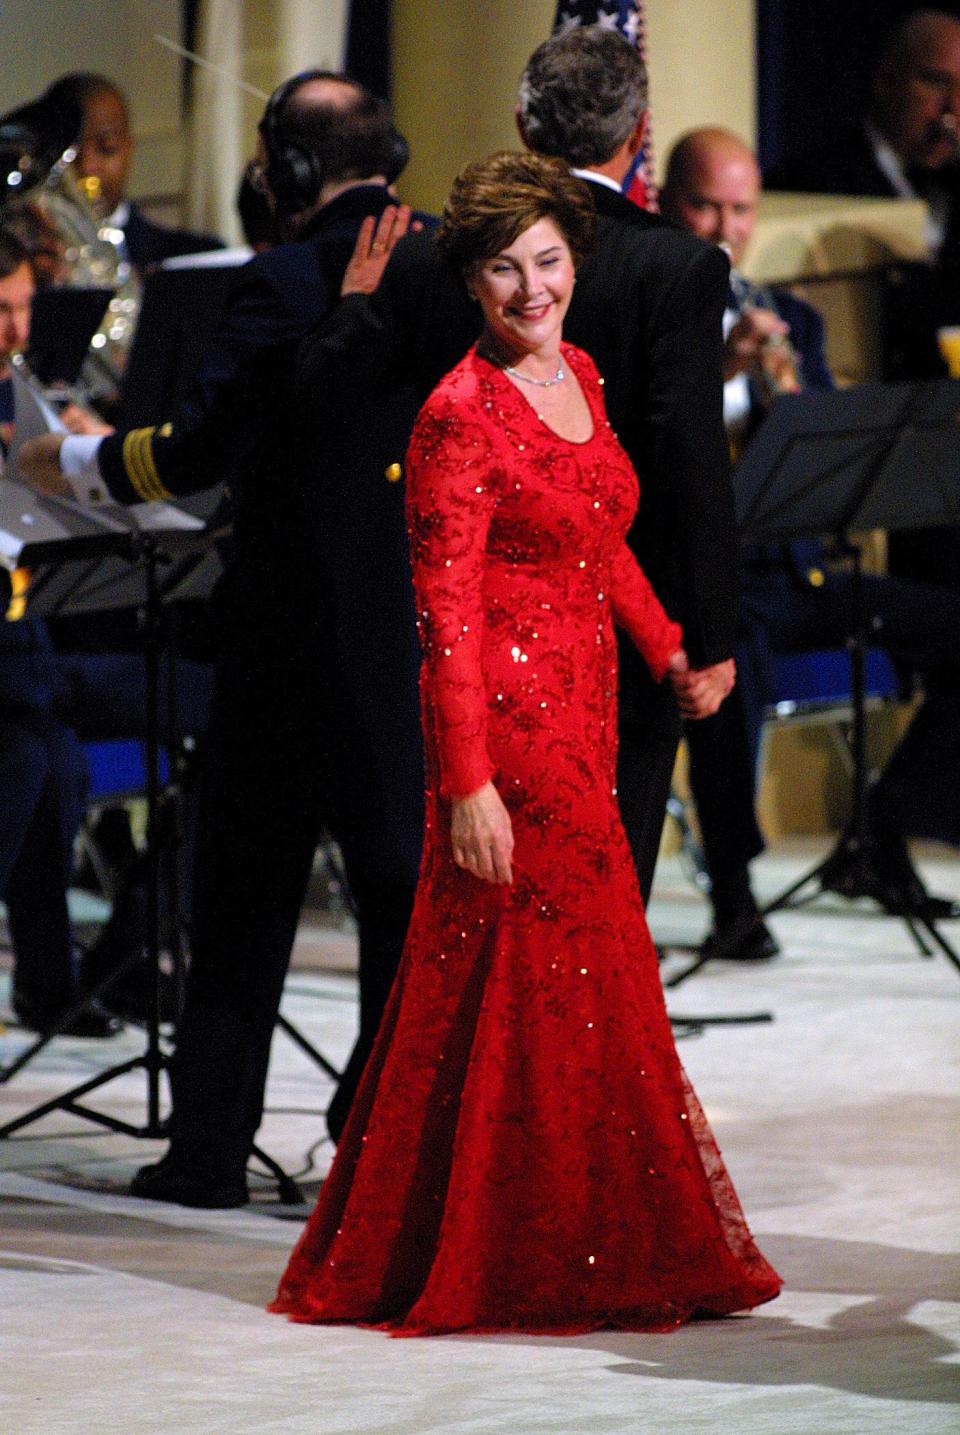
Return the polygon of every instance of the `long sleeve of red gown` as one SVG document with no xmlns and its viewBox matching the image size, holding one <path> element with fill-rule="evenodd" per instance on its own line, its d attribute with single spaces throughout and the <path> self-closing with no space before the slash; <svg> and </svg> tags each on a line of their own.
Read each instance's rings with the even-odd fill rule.
<svg viewBox="0 0 960 1435">
<path fill-rule="evenodd" d="M 661 680 L 666 673 L 668 661 L 682 644 L 682 629 L 669 618 L 632 552 L 624 541 L 617 545 L 612 561 L 611 609 L 615 624 L 626 632 L 647 663 L 655 679 Z"/>
<path fill-rule="evenodd" d="M 413 434 L 407 460 L 408 510 L 412 561 L 418 605 L 418 623 L 424 657 L 422 684 L 426 721 L 430 725 L 440 766 L 440 790 L 445 797 L 463 796 L 477 790 L 494 772 L 487 749 L 487 702 L 481 660 L 484 621 L 483 590 L 488 530 L 503 477 L 490 428 L 471 415 L 469 399 L 434 394 L 422 410 Z"/>
</svg>

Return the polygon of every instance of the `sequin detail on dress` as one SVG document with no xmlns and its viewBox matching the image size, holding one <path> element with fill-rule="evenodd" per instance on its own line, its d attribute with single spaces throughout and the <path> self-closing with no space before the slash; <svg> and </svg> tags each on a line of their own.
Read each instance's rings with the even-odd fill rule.
<svg viewBox="0 0 960 1435">
<path fill-rule="evenodd" d="M 616 805 L 616 651 L 612 620 L 626 628 L 658 677 L 680 641 L 624 542 L 639 497 L 635 475 L 606 421 L 597 373 L 587 355 L 563 345 L 590 403 L 595 431 L 587 443 L 567 443 L 546 427 L 511 381 L 473 351 L 439 385 L 420 414 L 408 456 L 408 507 L 424 656 L 422 687 L 428 764 L 427 829 L 420 884 L 405 953 L 379 1037 L 318 1204 L 291 1258 L 273 1308 L 298 1320 L 374 1323 L 404 1336 L 467 1330 L 569 1333 L 606 1327 L 660 1331 L 699 1315 L 748 1309 L 778 1294 L 780 1280 L 754 1245 L 707 1122 L 678 1061 L 638 888 Z M 488 885 L 456 867 L 451 858 L 448 798 L 475 790 L 492 775 L 510 811 L 515 835 L 512 887 Z"/>
</svg>

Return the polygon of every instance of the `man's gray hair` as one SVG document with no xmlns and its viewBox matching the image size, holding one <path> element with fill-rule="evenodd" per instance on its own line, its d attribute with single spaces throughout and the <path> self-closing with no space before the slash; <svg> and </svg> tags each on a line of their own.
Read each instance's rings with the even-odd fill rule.
<svg viewBox="0 0 960 1435">
<path fill-rule="evenodd" d="M 577 168 L 605 164 L 630 136 L 647 104 L 647 79 L 645 67 L 635 47 L 620 34 L 600 26 L 578 27 L 551 37 L 536 49 L 528 62 L 520 83 L 519 110 L 525 139 L 534 151 L 561 158 Z"/>
</svg>

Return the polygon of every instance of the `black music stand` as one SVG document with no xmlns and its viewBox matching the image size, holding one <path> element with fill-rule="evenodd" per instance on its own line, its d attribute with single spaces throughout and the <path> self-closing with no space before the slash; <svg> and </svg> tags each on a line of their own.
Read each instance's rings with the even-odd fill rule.
<svg viewBox="0 0 960 1435">
<path fill-rule="evenodd" d="M 238 265 L 160 267 L 147 277 L 135 336 L 124 377 L 124 388 L 116 425 L 122 430 L 160 423 L 171 416 L 194 378 L 217 327 L 227 297 L 237 278 Z"/>
<path fill-rule="evenodd" d="M 144 1138 L 161 1138 L 167 1133 L 160 1112 L 160 1078 L 171 1060 L 161 1041 L 160 867 L 161 851 L 159 672 L 163 643 L 164 594 L 184 586 L 184 559 L 200 560 L 208 540 L 204 523 L 160 504 L 139 510 L 110 504 L 92 508 L 64 500 L 44 499 L 7 477 L 0 484 L 0 533 L 3 539 L 4 567 L 30 571 L 29 603 L 31 611 L 43 616 L 63 615 L 75 602 L 84 606 L 109 605 L 118 562 L 132 570 L 141 599 L 146 685 L 147 910 L 147 958 L 153 981 L 145 1051 L 42 1103 L 0 1126 L 0 1141 L 59 1108 L 117 1132 Z M 82 1099 L 119 1076 L 141 1068 L 148 1078 L 146 1122 L 138 1126 L 84 1104 Z M 72 1007 L 49 1032 L 43 1034 L 0 1073 L 0 1084 L 8 1081 L 80 1014 L 126 974 L 139 955 L 133 955 Z M 283 1204 L 300 1204 L 303 1198 L 294 1180 L 262 1149 L 254 1145 L 253 1152 L 274 1178 Z M 109 582 L 100 571 L 106 565 Z"/>
<path fill-rule="evenodd" d="M 751 925 L 775 911 L 808 903 L 846 880 L 882 893 L 885 884 L 875 869 L 868 824 L 867 799 L 865 658 L 869 637 L 863 615 L 861 553 L 851 534 L 877 528 L 896 530 L 960 522 L 960 381 L 948 379 L 910 384 L 868 384 L 844 391 L 811 391 L 778 399 L 733 474 L 738 522 L 742 536 L 749 541 L 774 541 L 809 536 L 830 535 L 837 555 L 852 562 L 857 622 L 847 641 L 851 664 L 853 792 L 851 817 L 832 852 L 765 906 Z M 960 971 L 960 957 L 930 919 L 903 913 L 905 923 L 923 955 L 932 955 L 926 935 Z M 737 943 L 745 933 L 740 929 L 667 984 L 676 986 Z"/>
<path fill-rule="evenodd" d="M 112 289 L 56 287 L 38 290 L 33 298 L 27 359 L 31 371 L 48 390 L 54 386 L 66 386 L 61 397 L 70 397 L 69 391 L 78 379 L 92 339 L 115 293 Z"/>
</svg>

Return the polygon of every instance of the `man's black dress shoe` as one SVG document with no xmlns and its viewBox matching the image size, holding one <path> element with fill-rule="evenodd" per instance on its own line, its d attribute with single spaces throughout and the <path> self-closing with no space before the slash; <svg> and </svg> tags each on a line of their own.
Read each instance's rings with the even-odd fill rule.
<svg viewBox="0 0 960 1435">
<path fill-rule="evenodd" d="M 104 1039 L 117 1035 L 121 1024 L 97 1003 L 89 1003 L 64 1027 L 56 1032 L 57 1035 L 91 1039 Z M 57 1027 L 62 1013 L 54 1011 L 46 1012 L 15 994 L 11 998 L 12 1009 L 19 1025 L 43 1036 L 50 1036 Z"/>
<path fill-rule="evenodd" d="M 145 1025 L 153 1018 L 153 974 L 145 958 L 135 964 L 101 991 L 99 1000 L 107 1011 L 124 1020 Z M 179 1015 L 179 995 L 177 983 L 173 974 L 162 970 L 160 974 L 160 997 L 159 1018 L 162 1023 L 174 1023 Z M 82 978 L 89 989 L 100 984 L 82 971 Z"/>
<path fill-rule="evenodd" d="M 130 1195 L 143 1199 L 167 1202 L 200 1209 L 234 1209 L 249 1203 L 249 1193 L 245 1174 L 233 1175 L 208 1171 L 170 1150 L 159 1162 L 142 1167 L 135 1175 L 130 1187 Z"/>
<path fill-rule="evenodd" d="M 921 915 L 929 922 L 960 919 L 960 902 L 924 891 L 921 909 L 917 915 Z"/>
<path fill-rule="evenodd" d="M 912 863 L 905 842 L 898 836 L 874 840 L 871 849 L 872 864 L 878 879 L 877 899 L 891 915 L 913 917 L 929 922 L 951 920 L 960 917 L 960 903 L 928 892 L 920 875 Z"/>
<path fill-rule="evenodd" d="M 780 953 L 779 944 L 770 929 L 758 917 L 750 926 L 743 922 L 721 925 L 702 944 L 700 954 L 703 959 L 725 959 L 746 962 L 759 962 L 771 960 Z"/>
</svg>

